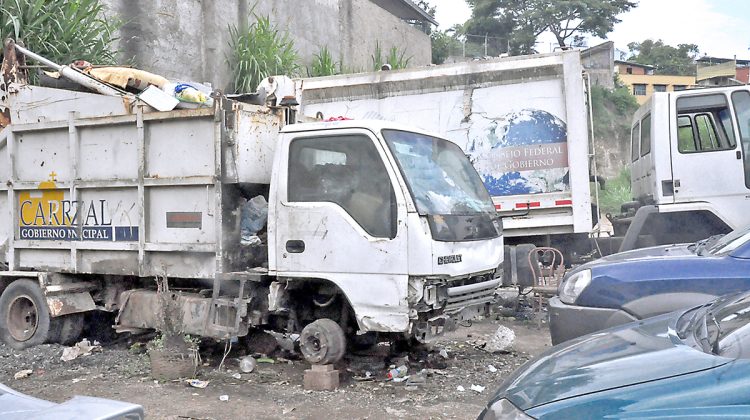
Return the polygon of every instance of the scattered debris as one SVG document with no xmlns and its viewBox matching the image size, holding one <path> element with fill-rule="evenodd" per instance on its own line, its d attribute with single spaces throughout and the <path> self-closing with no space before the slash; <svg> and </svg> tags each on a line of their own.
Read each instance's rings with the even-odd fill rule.
<svg viewBox="0 0 750 420">
<path fill-rule="evenodd" d="M 208 385 L 210 381 L 206 381 L 195 379 L 188 379 L 190 380 L 186 380 L 186 383 L 192 387 L 201 389 L 205 389 Z"/>
<path fill-rule="evenodd" d="M 18 372 L 14 375 L 14 379 L 18 380 L 19 379 L 25 378 L 30 376 L 33 372 L 31 369 L 26 369 Z"/>
<path fill-rule="evenodd" d="M 286 415 L 291 413 L 292 412 L 296 409 L 296 407 L 292 407 L 290 408 L 286 408 L 282 411 L 282 415 Z"/>
<path fill-rule="evenodd" d="M 501 325 L 490 339 L 486 344 L 484 350 L 489 352 L 494 353 L 506 351 L 510 348 L 515 340 L 515 333 L 509 328 Z"/>
<path fill-rule="evenodd" d="M 396 379 L 403 378 L 406 376 L 408 370 L 407 366 L 403 365 L 401 365 L 396 368 L 394 368 L 390 369 L 386 375 L 387 379 L 395 380 L 393 381 L 395 382 L 401 382 L 396 380 Z"/>
<path fill-rule="evenodd" d="M 229 400 L 229 396 L 225 394 L 226 395 L 221 395 L 219 396 L 219 400 L 225 402 Z"/>
<path fill-rule="evenodd" d="M 398 417 L 403 417 L 407 415 L 407 411 L 406 410 L 398 409 L 394 409 L 390 407 L 386 407 L 386 413 L 393 416 Z"/>
<path fill-rule="evenodd" d="M 466 389 L 462 386 L 461 385 L 457 386 L 457 391 L 462 392 L 466 391 L 464 390 Z"/>
<path fill-rule="evenodd" d="M 277 362 L 274 359 L 266 357 L 261 357 L 261 358 L 256 359 L 257 363 L 262 363 L 273 364 Z"/>
<path fill-rule="evenodd" d="M 470 388 L 471 390 L 476 392 L 478 393 L 482 393 L 486 388 L 487 387 L 472 384 Z"/>
<path fill-rule="evenodd" d="M 65 362 L 73 360 L 81 356 L 86 356 L 90 355 L 94 351 L 100 351 L 101 347 L 98 342 L 90 343 L 88 339 L 83 339 L 72 347 L 68 347 L 64 349 L 62 355 L 59 359 Z"/>
<path fill-rule="evenodd" d="M 488 365 L 487 367 L 488 371 L 492 373 L 496 373 L 498 370 L 495 366 L 491 365 Z"/>
<path fill-rule="evenodd" d="M 239 373 L 233 373 L 231 376 L 235 379 L 241 379 L 241 374 Z"/>
<path fill-rule="evenodd" d="M 256 368 L 257 364 L 256 360 L 251 356 L 246 356 L 242 358 L 241 358 L 239 362 L 239 368 L 241 372 L 246 373 L 250 373 Z"/>
<path fill-rule="evenodd" d="M 439 355 L 445 359 L 448 359 L 449 357 L 448 353 L 445 349 L 441 349 L 439 352 Z"/>
<path fill-rule="evenodd" d="M 371 381 L 375 380 L 370 371 L 366 371 L 364 374 L 364 376 L 355 376 L 357 375 L 352 376 L 352 379 L 356 381 Z"/>
</svg>

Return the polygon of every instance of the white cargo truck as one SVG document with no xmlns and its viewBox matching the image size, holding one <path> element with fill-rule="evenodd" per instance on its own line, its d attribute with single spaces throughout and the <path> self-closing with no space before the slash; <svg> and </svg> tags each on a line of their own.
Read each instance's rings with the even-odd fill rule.
<svg viewBox="0 0 750 420">
<path fill-rule="evenodd" d="M 750 107 L 750 88 L 746 86 L 696 89 L 654 94 L 634 115 L 631 134 L 631 182 L 634 201 L 624 207 L 631 212 L 613 221 L 617 233 L 625 235 L 621 251 L 651 245 L 694 241 L 742 227 L 750 224 Z"/>
<path fill-rule="evenodd" d="M 425 341 L 442 332 L 449 319 L 470 319 L 485 311 L 500 281 L 503 247 L 502 224 L 476 170 L 458 146 L 433 134 L 391 122 L 365 120 L 296 124 L 290 101 L 268 91 L 261 106 L 217 96 L 213 107 L 159 112 L 128 95 L 114 96 L 48 88 L 17 82 L 5 84 L 1 96 L 11 122 L 0 134 L 0 340 L 17 349 L 51 341 L 70 343 L 80 334 L 85 312 L 97 311 L 117 312 L 116 330 L 127 331 L 178 325 L 181 332 L 221 339 L 245 336 L 251 327 L 301 333 L 300 346 L 304 357 L 312 363 L 331 363 L 343 356 L 346 338 L 353 342 L 374 334 Z M 248 216 L 263 212 L 260 203 L 268 200 L 266 229 L 247 233 L 244 228 L 259 221 Z"/>
<path fill-rule="evenodd" d="M 295 80 L 301 118 L 373 118 L 404 123 L 439 133 L 462 147 L 470 157 L 491 195 L 497 211 L 503 218 L 506 247 L 506 282 L 516 284 L 518 275 L 509 261 L 525 262 L 527 252 L 515 252 L 513 245 L 530 244 L 562 248 L 568 257 L 576 253 L 586 253 L 592 250 L 588 237 L 592 230 L 592 203 L 590 189 L 590 164 L 589 123 L 584 75 L 578 51 L 565 51 L 556 53 L 486 60 L 394 71 L 387 71 Z M 520 283 L 531 281 L 527 275 Z"/>
</svg>

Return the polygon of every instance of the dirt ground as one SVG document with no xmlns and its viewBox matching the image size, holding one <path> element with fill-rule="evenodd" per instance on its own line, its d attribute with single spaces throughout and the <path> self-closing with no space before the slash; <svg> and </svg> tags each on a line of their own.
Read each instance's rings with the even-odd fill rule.
<svg viewBox="0 0 750 420">
<path fill-rule="evenodd" d="M 432 345 L 430 353 L 415 351 L 408 354 L 409 375 L 424 370 L 425 382 L 419 385 L 386 381 L 385 374 L 390 364 L 402 364 L 407 353 L 392 356 L 387 344 L 381 344 L 366 352 L 348 355 L 336 367 L 340 371 L 341 385 L 337 391 L 305 391 L 302 386 L 304 371 L 310 367 L 304 360 L 281 357 L 277 351 L 274 356 L 275 363 L 259 363 L 254 372 L 238 375 L 238 359 L 247 353 L 247 349 L 237 348 L 228 355 L 221 370 L 217 369 L 223 355 L 224 345 L 201 345 L 203 363 L 196 377 L 209 382 L 205 389 L 192 388 L 183 381 L 159 382 L 150 378 L 150 365 L 148 355 L 136 351 L 144 337 L 122 338 L 89 355 L 66 362 L 60 360 L 64 347 L 57 345 L 45 345 L 17 352 L 0 343 L 0 382 L 26 394 L 60 403 L 75 395 L 88 395 L 127 401 L 143 405 L 148 418 L 163 419 L 321 419 L 469 419 L 476 418 L 497 387 L 515 368 L 551 346 L 546 323 L 529 318 L 528 310 L 523 317 L 493 316 L 447 334 Z M 492 354 L 480 348 L 502 325 L 515 332 L 515 340 L 509 351 Z M 14 374 L 25 369 L 32 370 L 31 376 L 14 380 Z M 473 384 L 487 388 L 481 393 L 470 389 Z M 374 379 L 362 380 L 368 370 Z M 229 396 L 227 401 L 219 400 L 222 395 Z"/>
</svg>

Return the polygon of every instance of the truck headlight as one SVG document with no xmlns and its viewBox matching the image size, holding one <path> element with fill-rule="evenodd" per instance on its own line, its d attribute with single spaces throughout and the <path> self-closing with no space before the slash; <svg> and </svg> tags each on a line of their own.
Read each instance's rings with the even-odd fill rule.
<svg viewBox="0 0 750 420">
<path fill-rule="evenodd" d="M 516 407 L 507 399 L 503 398 L 495 402 L 486 409 L 479 417 L 480 420 L 497 420 L 501 419 L 506 420 L 533 420 L 533 417 L 528 416 L 521 410 Z"/>
<path fill-rule="evenodd" d="M 590 269 L 584 269 L 572 275 L 563 281 L 559 294 L 560 299 L 563 303 L 570 304 L 574 304 L 581 292 L 590 284 L 592 275 Z"/>
</svg>

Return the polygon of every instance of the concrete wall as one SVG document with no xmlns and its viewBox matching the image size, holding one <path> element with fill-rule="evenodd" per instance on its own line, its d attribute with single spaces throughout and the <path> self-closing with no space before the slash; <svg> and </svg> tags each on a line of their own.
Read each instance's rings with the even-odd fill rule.
<svg viewBox="0 0 750 420">
<path fill-rule="evenodd" d="M 590 76 L 591 84 L 601 86 L 610 89 L 614 89 L 614 44 L 611 40 L 602 44 L 592 47 L 581 52 L 581 58 L 583 66 Z"/>
<path fill-rule="evenodd" d="M 160 74 L 168 78 L 211 83 L 215 88 L 228 89 L 231 79 L 227 59 L 229 52 L 229 25 L 240 27 L 254 20 L 252 13 L 263 16 L 270 16 L 271 20 L 279 29 L 288 31 L 300 55 L 303 74 L 321 48 L 326 45 L 336 61 L 342 61 L 348 71 L 366 71 L 372 68 L 372 56 L 378 41 L 385 56 L 393 45 L 411 59 L 409 66 L 429 65 L 431 58 L 430 37 L 368 0 L 308 0 L 303 3 L 298 0 L 226 0 L 219 1 L 195 0 L 101 0 L 107 9 L 108 16 L 119 18 L 126 22 L 120 32 L 119 46 L 123 60 L 145 70 Z"/>
</svg>

